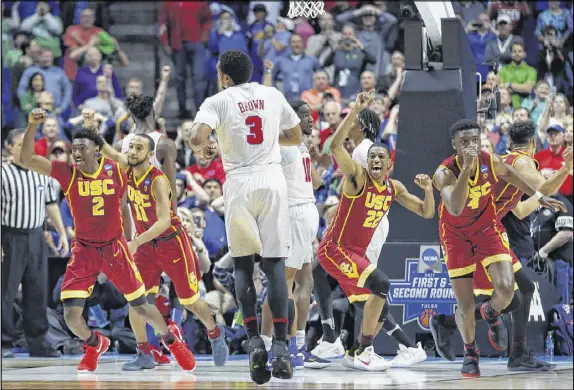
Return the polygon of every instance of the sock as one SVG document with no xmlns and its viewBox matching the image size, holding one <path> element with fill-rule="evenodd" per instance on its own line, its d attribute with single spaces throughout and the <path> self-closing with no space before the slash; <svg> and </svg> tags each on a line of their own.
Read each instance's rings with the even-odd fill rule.
<svg viewBox="0 0 574 390">
<path fill-rule="evenodd" d="M 288 333 L 291 333 L 291 331 L 295 317 L 295 303 L 293 299 L 288 299 L 288 316 L 287 314 L 288 322 Z"/>
<path fill-rule="evenodd" d="M 357 338 L 354 342 L 350 349 L 349 348 L 349 352 L 348 350 L 350 356 L 353 357 L 355 356 L 355 352 L 360 348 L 359 338 Z"/>
<path fill-rule="evenodd" d="M 390 331 L 387 332 L 387 334 L 395 339 L 398 343 L 410 348 L 417 348 L 416 344 L 414 343 L 398 325 L 396 325 L 395 328 Z"/>
<path fill-rule="evenodd" d="M 217 325 L 212 331 L 208 331 L 208 338 L 211 339 L 217 339 L 221 334 L 220 328 Z"/>
<path fill-rule="evenodd" d="M 243 324 L 247 332 L 248 338 L 256 337 L 259 336 L 259 332 L 258 323 L 257 317 L 249 317 L 243 319 Z"/>
<path fill-rule="evenodd" d="M 289 309 L 288 298 L 288 292 L 285 280 L 285 263 L 283 258 L 274 258 L 266 257 L 261 260 L 260 265 L 261 269 L 265 274 L 268 280 L 267 297 L 268 304 L 273 317 L 274 336 L 275 340 L 280 341 L 287 342 L 288 314 Z"/>
<path fill-rule="evenodd" d="M 262 340 L 264 341 L 265 347 L 266 350 L 269 351 L 271 350 L 272 342 L 272 338 L 270 337 L 265 335 L 261 335 Z"/>
<path fill-rule="evenodd" d="M 335 332 L 335 327 L 334 320 L 333 318 L 329 318 L 325 320 L 321 320 L 323 332 L 323 341 L 329 342 L 331 343 L 335 342 L 337 336 Z"/>
<path fill-rule="evenodd" d="M 367 336 L 362 334 L 359 336 L 359 340 L 360 346 L 358 352 L 360 354 L 367 348 L 373 345 L 374 335 L 371 335 Z"/>
<path fill-rule="evenodd" d="M 150 344 L 147 342 L 143 342 L 145 343 L 138 343 L 137 345 L 137 349 L 141 351 L 145 354 L 147 355 L 151 353 L 152 348 Z"/>
<path fill-rule="evenodd" d="M 302 331 L 297 330 L 296 333 L 296 343 L 298 350 L 299 350 L 305 346 L 305 340 L 306 336 L 305 334 L 305 330 L 300 330 Z"/>
<path fill-rule="evenodd" d="M 492 307 L 491 301 L 482 304 L 482 306 L 481 310 L 484 314 L 484 319 L 489 322 L 491 322 L 496 321 L 496 317 L 500 316 L 501 313 L 494 310 Z"/>
<path fill-rule="evenodd" d="M 183 317 L 183 310 L 179 308 L 176 308 L 172 309 L 170 314 L 171 320 L 179 326 L 181 326 L 182 321 Z"/>
<path fill-rule="evenodd" d="M 465 342 L 464 347 L 464 351 L 465 355 L 469 353 L 475 354 L 476 346 L 476 342 L 474 339 L 471 343 L 467 344 Z"/>
<path fill-rule="evenodd" d="M 98 344 L 98 338 L 97 336 L 93 331 L 90 336 L 86 341 L 85 339 L 85 344 L 92 347 L 96 347 Z"/>
<path fill-rule="evenodd" d="M 169 334 L 162 336 L 162 341 L 163 339 L 164 343 L 168 345 L 168 346 L 174 343 L 175 341 L 176 340 L 174 335 L 170 332 L 167 333 Z"/>
<path fill-rule="evenodd" d="M 274 336 L 275 340 L 287 342 L 287 337 L 288 319 L 286 318 L 273 318 L 273 320 Z"/>
<path fill-rule="evenodd" d="M 159 339 L 155 332 L 153 328 L 150 324 L 146 324 L 146 333 L 148 341 L 149 344 L 156 349 L 159 349 Z"/>
</svg>

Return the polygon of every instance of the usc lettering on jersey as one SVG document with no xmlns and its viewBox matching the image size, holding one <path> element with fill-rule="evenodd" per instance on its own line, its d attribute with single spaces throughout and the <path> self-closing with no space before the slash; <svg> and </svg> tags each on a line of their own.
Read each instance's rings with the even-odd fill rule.
<svg viewBox="0 0 574 390">
<path fill-rule="evenodd" d="M 386 177 L 383 186 L 379 186 L 370 176 L 366 170 L 364 170 L 366 179 L 365 185 L 360 193 L 354 197 L 343 195 L 333 222 L 324 236 L 321 245 L 329 242 L 348 249 L 359 255 L 364 256 L 373 235 L 382 218 L 387 214 L 394 199 L 396 192 L 393 181 Z"/>
<path fill-rule="evenodd" d="M 493 187 L 492 191 L 495 198 L 496 211 L 499 219 L 502 219 L 505 215 L 516 207 L 522 198 L 523 192 L 510 184 L 503 181 L 498 181 Z M 537 164 L 535 160 L 531 158 L 528 154 L 520 151 L 514 151 L 502 157 L 505 163 L 513 167 L 518 160 L 518 159 L 523 158 L 531 159 Z"/>
<path fill-rule="evenodd" d="M 155 180 L 162 177 L 169 181 L 163 172 L 151 164 L 149 168 L 141 178 L 136 178 L 131 167 L 126 172 L 128 180 L 128 198 L 137 234 L 141 234 L 149 229 L 157 220 L 157 209 L 156 201 L 152 193 L 152 187 Z M 181 229 L 181 220 L 174 214 L 170 203 L 170 210 L 171 226 L 157 238 L 163 238 L 172 235 L 177 231 Z M 172 195 L 170 189 L 170 200 Z"/>
<path fill-rule="evenodd" d="M 123 229 L 121 207 L 121 200 L 126 190 L 127 178 L 114 161 L 101 158 L 98 170 L 91 175 L 68 163 L 56 161 L 52 161 L 52 170 L 51 174 L 61 185 L 65 193 L 75 225 L 75 239 L 81 243 L 90 246 L 100 246 L 115 240 L 122 235 Z"/>
<path fill-rule="evenodd" d="M 475 230 L 492 225 L 497 218 L 492 189 L 498 180 L 494 171 L 492 157 L 489 153 L 482 151 L 478 158 L 478 162 L 473 178 L 469 179 L 469 191 L 465 207 L 459 216 L 455 216 L 449 213 L 442 200 L 439 206 L 439 217 L 441 224 L 445 224 L 451 228 L 459 229 L 463 229 L 471 227 Z M 453 155 L 442 162 L 441 166 L 451 171 L 457 179 L 462 169 L 461 160 L 457 155 Z"/>
</svg>

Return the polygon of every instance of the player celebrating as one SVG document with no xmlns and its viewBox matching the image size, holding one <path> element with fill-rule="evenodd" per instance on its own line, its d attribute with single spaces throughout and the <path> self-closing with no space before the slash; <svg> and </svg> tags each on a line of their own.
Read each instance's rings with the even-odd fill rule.
<svg viewBox="0 0 574 390">
<path fill-rule="evenodd" d="M 506 164 L 497 156 L 481 151 L 479 124 L 469 120 L 460 120 L 451 126 L 452 144 L 457 153 L 446 159 L 435 172 L 434 183 L 441 194 L 439 235 L 452 285 L 457 301 L 456 321 L 464 342 L 464 361 L 461 371 L 464 377 L 480 376 L 479 363 L 479 352 L 475 344 L 475 307 L 472 277 L 477 268 L 477 263 L 486 268 L 494 286 L 492 298 L 482 309 L 483 318 L 490 319 L 496 316 L 509 305 L 513 297 L 514 281 L 510 252 L 505 231 L 497 216 L 492 192 L 492 188 L 500 178 L 519 189 L 530 196 L 534 195 L 539 204 L 550 208 L 555 202 L 534 189 L 516 169 Z"/>
<path fill-rule="evenodd" d="M 298 117 L 278 90 L 255 83 L 249 83 L 253 66 L 249 57 L 241 51 L 232 50 L 221 53 L 217 67 L 219 84 L 223 91 L 205 100 L 196 116 L 188 143 L 194 151 L 206 157 L 213 157 L 208 140 L 212 130 L 216 130 L 221 150 L 222 159 L 227 178 L 224 187 L 225 221 L 230 253 L 234 260 L 236 294 L 249 340 L 250 358 L 250 372 L 252 380 L 259 384 L 269 382 L 271 375 L 280 378 L 292 378 L 292 371 L 287 343 L 287 290 L 284 259 L 291 255 L 291 241 L 286 180 L 282 172 L 280 146 L 298 146 L 303 141 Z M 261 267 L 268 279 L 268 301 L 273 317 L 274 330 L 272 374 L 266 368 L 268 355 L 258 329 L 255 288 L 253 280 L 254 256 L 257 252 L 262 256 Z"/>
<path fill-rule="evenodd" d="M 400 181 L 388 179 L 387 172 L 391 167 L 390 152 L 384 145 L 374 144 L 369 148 L 366 169 L 352 159 L 344 147 L 344 142 L 357 119 L 358 112 L 370 103 L 368 94 L 360 92 L 355 105 L 334 134 L 331 146 L 333 156 L 345 177 L 342 190 L 343 194 L 334 219 L 324 236 L 318 251 L 320 265 L 338 281 L 351 303 L 361 301 L 363 296 L 368 296 L 363 309 L 363 316 L 359 338 L 359 348 L 350 355 L 354 360 L 354 368 L 372 371 L 386 370 L 390 364 L 374 352 L 373 339 L 381 328 L 383 320 L 383 309 L 390 286 L 388 277 L 365 257 L 366 250 L 375 230 L 395 199 L 406 208 L 426 218 L 433 218 L 435 208 L 431 179 L 422 173 L 415 178 L 415 183 L 426 191 L 424 201 L 411 194 Z"/>
<path fill-rule="evenodd" d="M 159 289 L 160 275 L 164 271 L 173 282 L 179 301 L 199 318 L 206 327 L 211 344 L 215 365 L 222 366 L 227 360 L 229 351 L 224 339 L 224 331 L 221 326 L 217 326 L 206 302 L 200 299 L 198 283 L 201 279 L 200 268 L 189 238 L 178 216 L 174 214 L 170 206 L 171 192 L 166 176 L 150 162 L 155 145 L 153 139 L 146 134 L 138 134 L 131 138 L 127 156 L 118 152 L 108 144 L 103 144 L 102 152 L 104 156 L 117 162 L 122 169 L 127 169 L 128 185 L 128 197 L 137 232 L 136 237 L 128 243 L 128 249 L 133 256 L 145 286 L 148 301 L 154 302 Z M 154 359 L 147 339 L 144 319 L 136 313 L 130 316 L 130 322 L 138 344 L 138 353 L 134 359 L 123 366 L 123 371 L 133 371 L 154 368 Z M 94 115 L 93 110 L 84 109 L 82 114 L 88 118 Z"/>
<path fill-rule="evenodd" d="M 532 121 L 514 122 L 508 130 L 511 142 L 510 153 L 503 157 L 504 162 L 519 171 L 531 185 L 544 194 L 551 194 L 558 190 L 572 169 L 572 151 L 569 147 L 564 154 L 566 164 L 546 181 L 537 169 L 536 162 L 532 157 L 536 147 L 535 140 L 536 130 Z M 514 371 L 526 371 L 531 370 L 548 371 L 553 366 L 536 359 L 526 350 L 526 333 L 532 297 L 535 289 L 534 284 L 523 270 L 520 261 L 512 251 L 511 252 L 515 280 L 522 299 L 516 293 L 511 303 L 502 313 L 512 312 L 513 345 L 509 355 L 508 368 Z M 522 220 L 540 206 L 535 196 L 521 203 L 522 191 L 506 182 L 498 181 L 492 190 L 499 221 L 511 211 Z M 436 315 L 431 321 L 431 329 L 439 355 L 448 360 L 455 361 L 455 356 L 450 339 L 456 327 L 455 316 Z M 493 287 L 484 267 L 478 265 L 474 278 L 474 292 L 480 302 L 476 304 L 475 313 L 476 320 L 481 320 L 486 304 L 493 292 Z M 507 350 L 507 333 L 499 314 L 486 320 L 489 327 L 489 339 L 495 350 Z"/>
<path fill-rule="evenodd" d="M 64 315 L 66 323 L 72 332 L 84 341 L 85 354 L 78 366 L 78 371 L 95 371 L 98 359 L 108 348 L 111 342 L 108 338 L 89 329 L 82 315 L 86 300 L 90 295 L 97 275 L 102 271 L 126 298 L 131 307 L 151 324 L 162 336 L 162 340 L 184 370 L 194 370 L 195 360 L 193 355 L 179 338 L 174 335 L 166 325 L 161 314 L 156 307 L 146 302 L 145 289 L 138 271 L 134 264 L 122 231 L 122 217 L 120 209 L 126 207 L 126 176 L 115 163 L 97 156 L 102 145 L 101 138 L 89 130 L 82 129 L 73 134 L 72 151 L 75 165 L 58 161 L 51 161 L 34 153 L 34 137 L 37 126 L 46 119 L 46 112 L 40 109 L 34 109 L 29 116 L 29 123 L 23 138 L 21 160 L 24 165 L 40 174 L 53 176 L 60 183 L 68 200 L 74 221 L 76 234 L 71 255 L 63 281 L 61 296 L 64 303 Z"/>
</svg>

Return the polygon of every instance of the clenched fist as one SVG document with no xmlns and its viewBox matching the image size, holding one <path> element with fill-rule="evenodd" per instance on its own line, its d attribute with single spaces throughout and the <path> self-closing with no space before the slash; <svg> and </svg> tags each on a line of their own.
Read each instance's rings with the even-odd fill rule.
<svg viewBox="0 0 574 390">
<path fill-rule="evenodd" d="M 161 77 L 163 81 L 168 81 L 171 73 L 171 67 L 169 66 L 163 66 L 161 73 Z"/>
<path fill-rule="evenodd" d="M 414 180 L 415 184 L 421 188 L 426 191 L 432 190 L 432 181 L 430 177 L 428 175 L 424 174 L 417 174 Z"/>
<path fill-rule="evenodd" d="M 28 122 L 32 124 L 40 124 L 44 122 L 47 117 L 47 115 L 46 111 L 40 108 L 34 108 L 30 113 L 28 118 Z"/>
<path fill-rule="evenodd" d="M 96 111 L 93 109 L 88 108 L 84 108 L 81 113 L 84 125 L 84 127 L 88 128 L 92 128 L 95 127 L 96 115 Z"/>
</svg>

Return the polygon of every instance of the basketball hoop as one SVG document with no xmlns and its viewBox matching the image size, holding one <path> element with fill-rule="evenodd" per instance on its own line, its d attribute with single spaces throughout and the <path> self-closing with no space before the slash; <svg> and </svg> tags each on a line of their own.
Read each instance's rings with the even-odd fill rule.
<svg viewBox="0 0 574 390">
<path fill-rule="evenodd" d="M 326 13 L 324 9 L 324 1 L 289 1 L 289 6 L 288 17 L 291 18 L 302 16 L 309 18 L 313 18 L 319 15 L 323 15 Z"/>
</svg>

